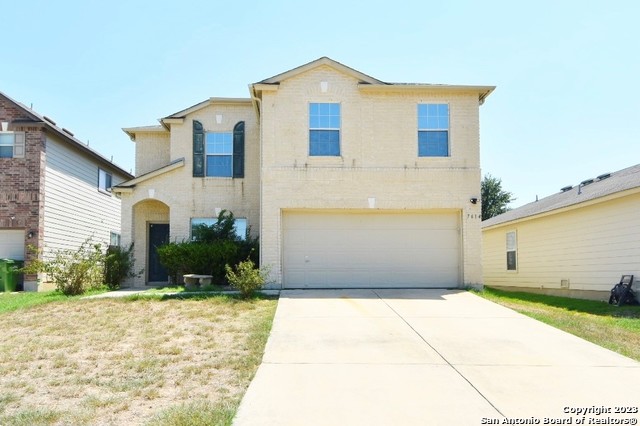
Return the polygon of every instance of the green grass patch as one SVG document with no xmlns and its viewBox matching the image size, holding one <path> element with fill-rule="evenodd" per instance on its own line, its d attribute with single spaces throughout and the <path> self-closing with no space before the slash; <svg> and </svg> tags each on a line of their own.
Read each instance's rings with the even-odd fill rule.
<svg viewBox="0 0 640 426">
<path fill-rule="evenodd" d="M 640 306 L 631 306 L 627 305 L 620 307 L 610 305 L 605 302 L 544 295 L 531 293 L 502 291 L 485 287 L 484 291 L 476 293 L 485 298 L 589 341 L 634 359 L 640 362 Z"/>
<path fill-rule="evenodd" d="M 52 291 L 50 292 L 35 292 L 13 293 L 0 293 L 0 313 L 8 312 L 27 308 L 38 305 L 59 301 L 64 301 L 71 298 L 57 291 Z"/>
<path fill-rule="evenodd" d="M 104 289 L 100 290 L 94 290 L 78 296 L 67 296 L 57 290 L 44 292 L 27 292 L 5 293 L 0 292 L 0 314 L 39 305 L 55 302 L 68 301 L 95 294 L 103 293 L 107 290 Z"/>
<path fill-rule="evenodd" d="M 153 418 L 147 425 L 150 426 L 207 426 L 230 425 L 236 412 L 236 407 L 232 405 L 222 404 L 214 404 L 208 401 L 204 400 L 185 404 L 177 405 L 166 410 Z"/>
</svg>

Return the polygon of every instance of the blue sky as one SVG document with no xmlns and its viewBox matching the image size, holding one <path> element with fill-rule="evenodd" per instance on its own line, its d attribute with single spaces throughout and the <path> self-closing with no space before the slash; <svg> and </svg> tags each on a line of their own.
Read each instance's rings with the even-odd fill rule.
<svg viewBox="0 0 640 426">
<path fill-rule="evenodd" d="M 0 91 L 51 118 L 127 170 L 134 168 L 134 145 L 120 128 L 156 124 L 158 119 L 213 96 L 248 97 L 248 85 L 325 55 L 383 81 L 458 84 L 494 85 L 498 87 L 481 108 L 481 160 L 483 172 L 503 179 L 503 187 L 516 195 L 515 207 L 557 192 L 559 188 L 640 162 L 640 90 L 636 80 L 640 75 L 640 3 L 629 1 L 446 1 L 337 1 L 309 2 L 289 1 L 249 2 L 193 1 L 177 2 L 117 0 L 109 1 L 53 1 L 9 2 L 2 7 L 4 40 L 0 70 Z"/>
</svg>

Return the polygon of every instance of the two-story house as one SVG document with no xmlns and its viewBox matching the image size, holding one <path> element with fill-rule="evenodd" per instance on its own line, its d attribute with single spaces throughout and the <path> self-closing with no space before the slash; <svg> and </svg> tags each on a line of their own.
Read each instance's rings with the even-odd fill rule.
<svg viewBox="0 0 640 426">
<path fill-rule="evenodd" d="M 115 188 L 123 202 L 123 241 L 136 241 L 136 259 L 148 272 L 136 285 L 166 282 L 167 278 L 154 254 L 155 244 L 162 241 L 188 239 L 192 225 L 211 221 L 221 209 L 231 210 L 261 241 L 261 265 L 269 265 L 275 288 L 418 287 L 458 287 L 482 283 L 480 213 L 479 107 L 495 87 L 386 83 L 325 57 L 249 86 L 250 99 L 213 98 L 160 120 L 161 125 L 124 129 L 136 143 L 136 178 Z"/>
<path fill-rule="evenodd" d="M 68 130 L 57 126 L 53 121 L 0 92 L 0 257 L 23 261 L 31 259 L 36 255 L 27 249 L 28 245 L 34 246 L 46 257 L 58 250 L 76 249 L 90 237 L 94 243 L 118 244 L 120 239 L 120 201 L 111 191 L 111 186 L 130 179 L 132 175 L 123 170 L 79 140 Z M 36 275 L 26 275 L 24 283 L 24 290 L 40 290 L 48 288 Z"/>
</svg>

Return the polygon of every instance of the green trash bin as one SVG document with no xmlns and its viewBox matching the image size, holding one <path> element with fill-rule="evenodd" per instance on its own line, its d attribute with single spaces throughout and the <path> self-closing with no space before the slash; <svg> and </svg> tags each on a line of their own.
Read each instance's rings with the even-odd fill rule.
<svg viewBox="0 0 640 426">
<path fill-rule="evenodd" d="M 14 291 L 23 291 L 24 289 L 24 273 L 16 271 L 23 268 L 24 266 L 24 261 L 20 260 L 14 260 L 14 274 L 16 286 Z"/>
<path fill-rule="evenodd" d="M 8 259 L 0 259 L 0 292 L 4 292 L 5 290 L 5 283 L 7 280 L 7 267 L 6 260 Z"/>
<path fill-rule="evenodd" d="M 19 269 L 23 267 L 24 262 L 11 259 L 0 259 L 0 291 L 11 292 L 21 290 L 23 279 L 23 274 L 17 271 Z"/>
</svg>

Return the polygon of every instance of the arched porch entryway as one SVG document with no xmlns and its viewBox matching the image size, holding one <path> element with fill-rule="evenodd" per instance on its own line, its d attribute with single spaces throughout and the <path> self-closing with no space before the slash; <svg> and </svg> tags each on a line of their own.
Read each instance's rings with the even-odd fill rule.
<svg viewBox="0 0 640 426">
<path fill-rule="evenodd" d="M 168 275 L 159 261 L 156 250 L 158 246 L 169 242 L 170 228 L 170 210 L 169 206 L 162 202 L 154 199 L 144 199 L 133 206 L 133 236 L 135 243 L 135 256 L 138 265 L 142 265 L 144 269 L 143 276 L 145 285 L 156 285 L 168 283 Z"/>
</svg>

